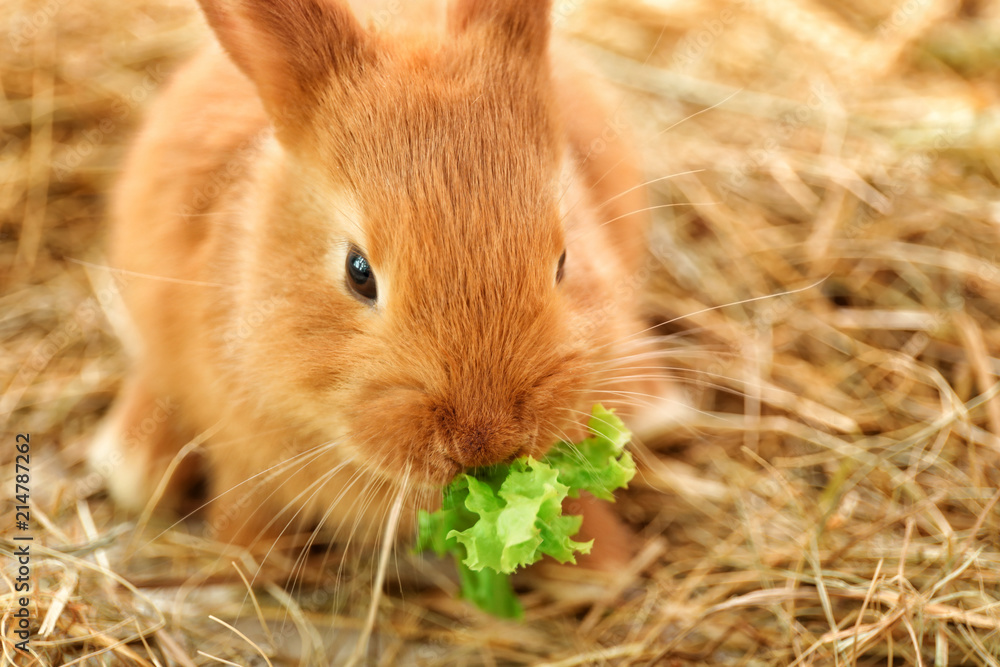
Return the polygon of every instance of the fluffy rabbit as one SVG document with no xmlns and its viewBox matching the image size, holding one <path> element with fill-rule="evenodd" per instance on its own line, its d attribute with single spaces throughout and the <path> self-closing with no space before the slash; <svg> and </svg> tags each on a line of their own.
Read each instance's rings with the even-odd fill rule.
<svg viewBox="0 0 1000 667">
<path fill-rule="evenodd" d="M 130 379 L 93 448 L 93 462 L 112 466 L 110 489 L 121 505 L 143 507 L 184 444 L 208 434 L 199 457 L 187 456 L 169 480 L 166 501 L 182 500 L 196 474 L 208 478 L 209 522 L 224 539 L 248 543 L 296 523 L 371 540 L 402 483 L 408 488 L 404 527 L 462 469 L 543 453 L 560 437 L 577 437 L 594 402 L 615 406 L 619 392 L 666 393 L 667 384 L 647 377 L 649 362 L 632 360 L 644 346 L 634 276 L 644 258 L 645 199 L 638 171 L 618 131 L 609 132 L 606 109 L 563 47 L 550 43 L 550 3 L 537 0 L 458 0 L 447 11 L 446 26 L 414 25 L 404 32 L 363 27 L 347 7 L 333 0 L 200 0 L 218 42 L 179 72 L 153 107 L 125 166 L 113 203 L 110 263 L 130 276 L 122 293 L 138 339 Z M 589 506 L 586 533 L 618 532 L 603 548 L 620 549 L 622 532 L 611 519 L 597 517 Z M 620 412 L 635 418 L 634 400 L 625 400 Z"/>
</svg>

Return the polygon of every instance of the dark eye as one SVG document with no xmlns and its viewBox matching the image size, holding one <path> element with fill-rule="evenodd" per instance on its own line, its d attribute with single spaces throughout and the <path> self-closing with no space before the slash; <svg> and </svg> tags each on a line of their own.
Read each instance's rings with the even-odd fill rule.
<svg viewBox="0 0 1000 667">
<path fill-rule="evenodd" d="M 367 303 L 374 303 L 377 297 L 377 289 L 375 276 L 367 259 L 356 248 L 351 247 L 347 255 L 346 269 L 348 286 L 361 300 Z"/>
<path fill-rule="evenodd" d="M 557 267 L 556 280 L 557 284 L 562 281 L 564 273 L 564 266 L 566 258 L 566 251 L 564 250 L 559 259 Z"/>
</svg>

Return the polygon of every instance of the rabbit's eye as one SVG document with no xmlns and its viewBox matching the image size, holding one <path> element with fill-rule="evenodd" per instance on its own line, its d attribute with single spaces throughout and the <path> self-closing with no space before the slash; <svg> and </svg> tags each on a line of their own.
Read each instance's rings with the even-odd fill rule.
<svg viewBox="0 0 1000 667">
<path fill-rule="evenodd" d="M 566 258 L 566 251 L 564 250 L 561 255 L 558 261 L 556 276 L 556 282 L 557 284 L 561 282 L 563 278 L 564 274 L 564 266 Z"/>
<path fill-rule="evenodd" d="M 357 248 L 351 247 L 347 255 L 346 267 L 347 279 L 347 284 L 359 299 L 368 304 L 374 303 L 377 297 L 377 289 L 375 276 L 368 261 Z"/>
</svg>

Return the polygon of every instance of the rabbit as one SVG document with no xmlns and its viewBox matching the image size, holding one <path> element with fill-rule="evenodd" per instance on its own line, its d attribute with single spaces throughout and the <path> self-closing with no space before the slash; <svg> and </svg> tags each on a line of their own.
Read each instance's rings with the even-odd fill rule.
<svg viewBox="0 0 1000 667">
<path fill-rule="evenodd" d="M 176 74 L 153 106 L 125 164 L 111 203 L 109 263 L 125 277 L 121 293 L 133 330 L 130 375 L 91 449 L 93 465 L 110 468 L 109 493 L 125 508 L 182 504 L 200 475 L 208 482 L 208 525 L 219 539 L 249 545 L 294 525 L 320 528 L 335 539 L 375 540 L 394 495 L 406 493 L 400 535 L 413 532 L 416 509 L 433 506 L 443 486 L 465 469 L 543 454 L 557 440 L 580 437 L 592 404 L 637 394 L 654 397 L 651 416 L 629 399 L 618 410 L 630 422 L 668 419 L 676 400 L 672 383 L 650 375 L 640 353 L 649 346 L 634 279 L 646 258 L 647 202 L 638 165 L 620 129 L 610 133 L 603 92 L 570 51 L 551 36 L 550 2 L 538 0 L 454 0 L 442 25 L 414 24 L 401 31 L 365 26 L 347 6 L 332 0 L 199 0 L 216 40 Z M 583 501 L 583 537 L 596 536 L 595 551 L 608 564 L 627 559 L 629 532 L 601 503 Z M 177 459 L 185 444 L 205 440 L 193 454 Z"/>
</svg>

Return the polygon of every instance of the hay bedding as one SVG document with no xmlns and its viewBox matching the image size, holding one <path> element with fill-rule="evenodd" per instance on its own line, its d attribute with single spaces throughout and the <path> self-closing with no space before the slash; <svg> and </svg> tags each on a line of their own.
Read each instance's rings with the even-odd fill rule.
<svg viewBox="0 0 1000 667">
<path fill-rule="evenodd" d="M 447 568 L 400 552 L 393 564 L 365 663 L 388 665 L 1000 665 L 1000 263 L 998 68 L 1000 3 L 988 0 L 587 1 L 555 3 L 558 29 L 579 41 L 615 85 L 620 103 L 607 131 L 632 133 L 644 151 L 656 215 L 650 263 L 624 287 L 644 296 L 661 327 L 665 360 L 698 407 L 685 429 L 636 446 L 643 473 L 619 505 L 645 543 L 631 568 L 613 577 L 542 566 L 519 577 L 529 617 L 523 625 L 497 622 L 452 599 L 455 583 Z M 0 410 L 8 433 L 32 433 L 33 613 L 42 630 L 29 655 L 14 654 L 12 636 L 4 637 L 3 660 L 21 665 L 327 664 L 345 658 L 365 625 L 373 576 L 364 554 L 314 551 L 305 565 L 293 550 L 270 554 L 228 551 L 186 524 L 167 526 L 119 515 L 101 494 L 104 479 L 83 470 L 83 445 L 119 387 L 125 364 L 104 312 L 107 273 L 79 262 L 102 262 L 103 199 L 146 100 L 174 64 L 205 38 L 203 23 L 186 0 L 4 2 L 1 22 L 0 315 Z M 4 558 L 2 609 L 13 609 L 13 562 Z M 5 555 L 13 550 L 13 502 L 0 523 Z M 3 495 L 12 496 L 13 449 L 4 444 Z"/>
</svg>

